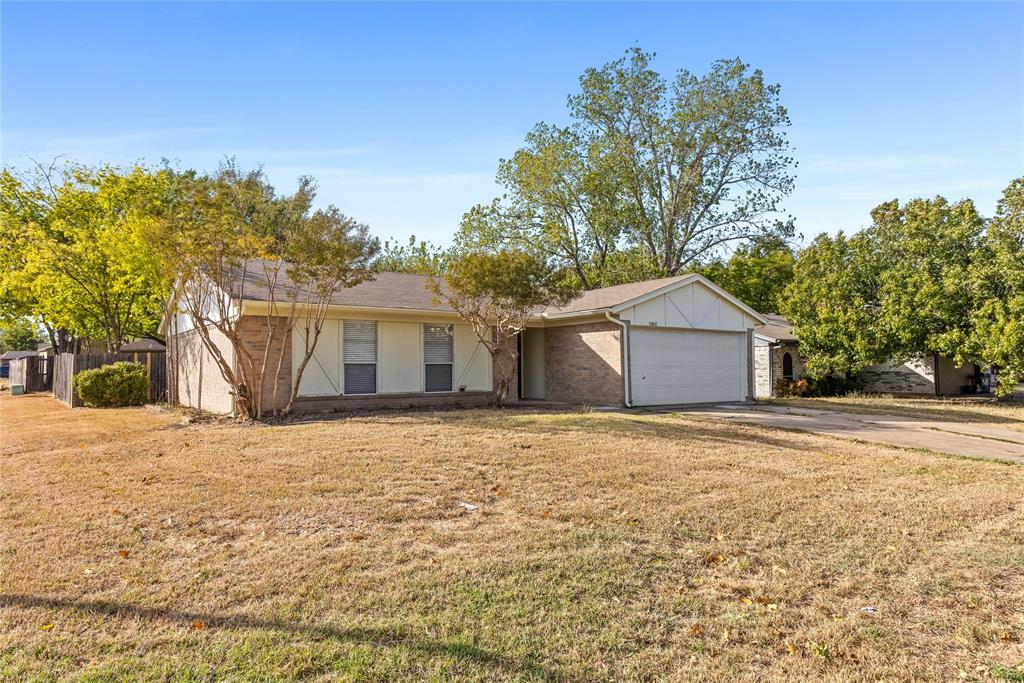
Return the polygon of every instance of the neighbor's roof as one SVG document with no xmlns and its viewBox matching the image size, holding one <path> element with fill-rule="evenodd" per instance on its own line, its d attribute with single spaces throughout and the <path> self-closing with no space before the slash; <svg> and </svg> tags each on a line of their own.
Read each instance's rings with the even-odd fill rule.
<svg viewBox="0 0 1024 683">
<path fill-rule="evenodd" d="M 445 312 L 453 312 L 453 308 L 442 302 L 435 302 L 434 293 L 428 289 L 429 277 L 420 275 L 389 272 L 379 272 L 371 279 L 352 287 L 341 289 L 332 294 L 330 305 L 373 308 L 425 310 Z M 269 289 L 263 267 L 258 262 L 250 265 L 245 274 L 244 280 L 240 279 L 233 294 L 234 298 L 240 298 L 250 301 L 268 301 Z M 280 276 L 278 299 L 281 299 L 287 280 L 283 271 Z M 442 281 L 442 290 L 447 288 Z"/>
<path fill-rule="evenodd" d="M 5 361 L 15 360 L 17 359 L 34 356 L 38 355 L 38 351 L 31 350 L 21 350 L 19 351 L 8 351 L 0 355 L 0 360 Z"/>
<path fill-rule="evenodd" d="M 789 342 L 797 340 L 792 327 L 785 316 L 774 314 L 762 314 L 769 322 L 755 329 L 755 333 L 761 336 L 779 341 L 784 341 Z"/>
<path fill-rule="evenodd" d="M 166 351 L 166 346 L 156 340 L 145 338 L 141 338 L 132 341 L 121 346 L 121 352 L 129 353 L 134 352 L 159 352 Z"/>
<path fill-rule="evenodd" d="M 545 315 L 555 315 L 609 309 L 645 295 L 690 277 L 691 275 L 685 274 L 676 276 L 645 281 L 611 286 L 587 291 L 561 307 L 550 307 L 546 309 Z"/>
</svg>

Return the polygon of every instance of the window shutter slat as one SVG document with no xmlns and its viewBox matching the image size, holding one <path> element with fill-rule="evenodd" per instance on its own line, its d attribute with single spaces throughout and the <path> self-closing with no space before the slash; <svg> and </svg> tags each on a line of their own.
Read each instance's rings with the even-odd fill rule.
<svg viewBox="0 0 1024 683">
<path fill-rule="evenodd" d="M 428 392 L 443 392 L 452 391 L 452 364 L 448 363 L 444 364 L 429 364 L 425 365 L 425 390 Z"/>
<path fill-rule="evenodd" d="M 453 390 L 454 330 L 452 325 L 424 324 L 423 332 L 424 346 L 424 388 L 426 392 L 445 392 Z"/>
<path fill-rule="evenodd" d="M 424 329 L 424 363 L 453 363 L 453 329 L 451 325 L 437 325 L 425 324 Z"/>
<path fill-rule="evenodd" d="M 372 364 L 357 364 L 345 363 L 345 372 L 344 383 L 345 394 L 372 394 L 376 393 L 376 365 Z"/>
<path fill-rule="evenodd" d="M 377 341 L 377 323 L 373 321 L 345 320 L 343 326 L 344 394 L 375 394 L 377 390 L 376 381 Z"/>
<path fill-rule="evenodd" d="M 344 363 L 376 363 L 377 357 L 377 325 L 375 321 L 363 321 L 345 320 L 343 330 Z"/>
</svg>

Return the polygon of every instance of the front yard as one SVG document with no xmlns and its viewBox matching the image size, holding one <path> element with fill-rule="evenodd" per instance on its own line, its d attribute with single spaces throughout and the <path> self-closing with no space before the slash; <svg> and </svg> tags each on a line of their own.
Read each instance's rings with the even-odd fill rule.
<svg viewBox="0 0 1024 683">
<path fill-rule="evenodd" d="M 386 414 L 273 427 L 230 424 L 182 424 L 180 416 L 141 409 L 72 411 L 43 396 L 0 397 L 0 678 L 15 680 L 397 680 L 404 679 L 705 680 L 1022 679 L 1024 667 L 1024 468 L 671 415 L 481 411 Z"/>
</svg>

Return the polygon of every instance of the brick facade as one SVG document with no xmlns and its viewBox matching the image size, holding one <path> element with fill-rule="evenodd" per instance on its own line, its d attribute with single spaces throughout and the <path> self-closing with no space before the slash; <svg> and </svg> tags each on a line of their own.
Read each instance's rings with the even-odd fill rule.
<svg viewBox="0 0 1024 683">
<path fill-rule="evenodd" d="M 239 320 L 238 331 L 243 344 L 251 355 L 257 368 L 262 365 L 264 355 L 269 340 L 270 348 L 267 357 L 268 365 L 264 380 L 263 393 L 263 410 L 269 413 L 276 408 L 283 408 L 286 404 L 290 393 L 292 376 L 292 360 L 291 335 L 286 333 L 287 318 L 277 318 L 277 329 L 271 339 L 266 316 L 244 316 Z M 279 357 L 281 361 L 280 370 L 275 379 L 274 374 Z M 243 359 L 236 359 L 236 366 L 241 366 Z M 274 393 L 275 381 L 277 386 L 276 402 Z"/>
<path fill-rule="evenodd" d="M 547 327 L 544 332 L 545 388 L 546 399 L 551 401 L 605 405 L 620 405 L 625 402 L 622 370 L 621 328 L 612 322 L 598 322 L 578 325 Z"/>
<path fill-rule="evenodd" d="M 909 361 L 903 364 L 880 364 L 867 367 L 858 376 L 858 381 L 864 391 L 872 393 L 913 394 L 935 394 L 935 371 L 933 358 L 929 357 L 921 359 Z"/>
</svg>

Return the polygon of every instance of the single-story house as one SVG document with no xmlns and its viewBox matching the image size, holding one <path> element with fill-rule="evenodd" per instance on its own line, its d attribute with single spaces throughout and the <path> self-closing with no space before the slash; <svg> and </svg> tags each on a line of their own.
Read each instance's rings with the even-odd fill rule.
<svg viewBox="0 0 1024 683">
<path fill-rule="evenodd" d="M 519 338 L 520 360 L 512 400 L 527 399 L 579 404 L 640 406 L 751 400 L 753 396 L 753 327 L 767 322 L 762 316 L 700 275 L 690 274 L 587 291 L 564 306 L 537 312 Z M 302 375 L 295 410 L 308 410 L 444 404 L 479 405 L 490 401 L 495 386 L 492 360 L 471 329 L 446 303 L 437 301 L 421 275 L 384 272 L 373 279 L 334 294 L 312 359 Z M 176 367 L 178 403 L 211 412 L 229 413 L 232 409 L 231 393 L 187 312 L 180 310 L 161 323 Z M 267 288 L 258 275 L 250 273 L 228 297 L 249 350 L 262 355 L 266 344 Z M 264 406 L 272 406 L 275 381 L 279 406 L 284 404 L 305 344 L 301 324 L 289 336 L 272 340 L 272 356 L 284 349 L 284 362 L 277 378 L 265 383 Z M 229 342 L 214 329 L 210 334 L 227 363 L 236 363 Z"/>
<path fill-rule="evenodd" d="M 888 363 L 869 366 L 859 373 L 856 379 L 861 390 L 870 393 L 917 395 L 954 395 L 974 393 L 986 383 L 981 369 L 973 364 L 958 366 L 951 358 L 935 355 L 902 363 Z M 756 396 L 760 398 L 777 396 L 779 379 L 794 380 L 806 375 L 805 359 L 799 354 L 799 343 L 792 327 L 784 316 L 764 314 L 768 322 L 754 331 L 754 344 Z"/>
</svg>

